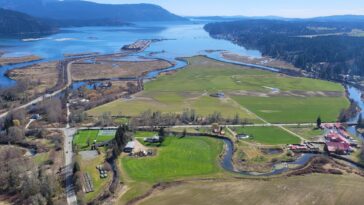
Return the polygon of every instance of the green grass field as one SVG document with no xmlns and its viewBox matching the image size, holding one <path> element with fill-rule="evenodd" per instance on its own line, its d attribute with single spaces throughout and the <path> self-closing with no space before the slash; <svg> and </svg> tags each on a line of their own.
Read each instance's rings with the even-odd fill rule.
<svg viewBox="0 0 364 205">
<path fill-rule="evenodd" d="M 130 100 L 118 100 L 101 106 L 88 111 L 88 115 L 98 116 L 105 112 L 110 112 L 114 114 L 122 113 L 128 116 L 135 116 L 146 110 L 159 111 L 166 113 L 181 113 L 185 108 L 195 109 L 199 115 L 206 116 L 215 112 L 220 112 L 225 117 L 233 118 L 237 113 L 242 118 L 248 119 L 252 122 L 258 122 L 255 115 L 247 112 L 246 108 L 270 122 L 313 122 L 320 114 L 324 121 L 335 121 L 342 108 L 346 108 L 349 104 L 348 100 L 344 97 L 344 88 L 339 84 L 331 82 L 313 79 L 292 77 L 276 73 L 229 64 L 215 61 L 204 57 L 199 56 L 197 57 L 188 58 L 190 65 L 186 68 L 170 75 L 164 75 L 145 84 L 145 90 L 135 96 Z M 221 99 L 208 96 L 219 91 L 225 92 L 226 97 Z M 281 93 L 274 96 L 258 97 L 261 94 L 270 95 L 273 88 L 278 88 Z M 242 91 L 251 93 L 241 95 L 238 93 Z M 294 95 L 299 92 L 301 96 Z M 323 97 L 319 96 L 323 93 Z"/>
<path fill-rule="evenodd" d="M 222 151 L 222 142 L 216 139 L 204 137 L 189 137 L 183 138 L 167 137 L 158 151 L 157 156 L 149 158 L 133 158 L 125 157 L 121 159 L 122 165 L 132 180 L 140 181 L 155 182 L 165 181 L 192 176 L 202 176 L 216 173 L 222 170 L 218 164 L 218 156 Z"/>
<path fill-rule="evenodd" d="M 316 129 L 315 127 L 296 127 L 298 126 L 293 127 L 289 127 L 287 126 L 286 128 L 293 132 L 298 134 L 308 140 L 314 140 L 317 136 L 321 136 L 324 135 L 325 131 L 320 129 Z"/>
<path fill-rule="evenodd" d="M 134 133 L 134 137 L 137 138 L 145 138 L 152 137 L 158 134 L 157 132 L 142 131 L 138 131 Z"/>
<path fill-rule="evenodd" d="M 315 121 L 319 115 L 323 121 L 336 122 L 341 109 L 349 107 L 349 101 L 344 97 L 282 97 L 284 96 L 266 98 L 264 97 L 242 96 L 237 96 L 233 98 L 241 104 L 256 114 L 269 122 L 274 123 L 304 123 L 315 122 Z"/>
<path fill-rule="evenodd" d="M 241 127 L 236 129 L 235 133 L 240 134 L 246 134 L 250 136 L 251 137 L 245 141 L 251 141 L 269 145 L 290 144 L 295 144 L 300 143 L 300 139 L 297 137 L 293 135 L 278 127 Z"/>
<path fill-rule="evenodd" d="M 73 144 L 78 146 L 78 148 L 82 150 L 89 149 L 90 147 L 87 142 L 89 141 L 91 145 L 96 139 L 96 142 L 102 142 L 110 140 L 114 138 L 116 136 L 107 134 L 108 135 L 99 135 L 100 130 L 81 130 L 74 136 L 73 143 Z"/>
</svg>

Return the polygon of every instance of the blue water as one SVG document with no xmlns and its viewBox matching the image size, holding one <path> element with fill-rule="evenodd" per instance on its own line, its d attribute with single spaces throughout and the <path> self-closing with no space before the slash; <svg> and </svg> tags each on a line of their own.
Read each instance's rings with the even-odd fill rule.
<svg viewBox="0 0 364 205">
<path fill-rule="evenodd" d="M 358 106 L 361 110 L 358 114 L 351 119 L 350 118 L 349 122 L 354 123 L 358 121 L 360 113 L 363 117 L 364 115 L 364 103 L 361 97 L 362 93 L 358 88 L 351 86 L 347 86 L 348 95 L 349 99 L 350 99 L 356 102 Z M 355 135 L 361 139 L 364 140 L 364 136 L 362 134 L 358 133 L 355 126 L 349 126 L 347 130 L 349 133 Z"/>
<path fill-rule="evenodd" d="M 68 53 L 97 52 L 104 54 L 119 52 L 121 47 L 126 44 L 129 44 L 139 39 L 171 39 L 154 43 L 147 49 L 138 55 L 149 57 L 150 52 L 158 52 L 152 57 L 161 58 L 172 61 L 177 64 L 175 68 L 183 67 L 185 64 L 179 61 L 175 61 L 175 57 L 187 57 L 202 54 L 213 57 L 217 55 L 216 53 L 206 53 L 205 50 L 227 50 L 238 54 L 255 57 L 260 57 L 261 53 L 256 50 L 248 50 L 225 40 L 219 40 L 211 38 L 203 28 L 204 24 L 195 22 L 187 23 L 138 23 L 134 26 L 126 27 L 93 27 L 71 28 L 63 29 L 62 32 L 40 39 L 29 39 L 25 41 L 20 39 L 0 39 L 0 48 L 6 52 L 5 57 L 23 56 L 32 54 L 41 56 L 44 60 L 49 61 L 63 59 L 63 54 Z M 0 86 L 10 86 L 13 82 L 9 79 L 3 76 L 6 70 L 14 68 L 15 66 L 0 67 Z M 151 73 L 148 77 L 154 76 Z"/>
</svg>

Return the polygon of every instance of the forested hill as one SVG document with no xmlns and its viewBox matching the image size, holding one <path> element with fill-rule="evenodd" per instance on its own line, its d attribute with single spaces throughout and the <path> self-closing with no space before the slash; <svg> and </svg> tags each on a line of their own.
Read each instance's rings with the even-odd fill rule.
<svg viewBox="0 0 364 205">
<path fill-rule="evenodd" d="M 42 18 L 60 20 L 76 20 L 80 21 L 93 20 L 97 21 L 101 19 L 111 21 L 133 22 L 142 21 L 184 21 L 186 19 L 171 13 L 159 6 L 150 4 L 122 4 L 118 5 L 112 4 L 101 4 L 92 2 L 77 0 L 57 1 L 59 0 L 0 0 L 0 7 L 18 11 L 37 17 Z"/>
<path fill-rule="evenodd" d="M 205 25 L 205 30 L 209 32 L 212 37 L 230 40 L 238 44 L 246 47 L 260 50 L 263 55 L 269 56 L 291 62 L 297 67 L 307 70 L 319 77 L 330 79 L 342 79 L 342 74 L 359 75 L 364 76 L 364 25 L 363 21 L 349 22 L 322 22 L 300 21 L 255 20 L 244 20 L 242 21 L 214 23 Z"/>
<path fill-rule="evenodd" d="M 13 11 L 2 9 L 0 9 L 0 36 L 12 37 L 21 36 L 37 36 L 43 34 L 48 34 L 57 31 L 57 29 L 49 24 L 41 20 L 32 17 L 28 15 Z"/>
</svg>

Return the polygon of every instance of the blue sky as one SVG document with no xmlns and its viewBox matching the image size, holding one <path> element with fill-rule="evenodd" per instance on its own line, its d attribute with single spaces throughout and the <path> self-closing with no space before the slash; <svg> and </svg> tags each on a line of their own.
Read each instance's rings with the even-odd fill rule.
<svg viewBox="0 0 364 205">
<path fill-rule="evenodd" d="M 364 0 L 88 0 L 91 1 L 102 3 L 151 3 L 157 4 L 165 8 L 174 13 L 181 15 L 193 15 L 197 16 L 210 15 L 223 15 L 228 16 L 233 15 L 256 16 L 262 16 L 271 15 L 287 17 L 309 17 L 333 15 L 351 14 L 364 15 Z"/>
</svg>

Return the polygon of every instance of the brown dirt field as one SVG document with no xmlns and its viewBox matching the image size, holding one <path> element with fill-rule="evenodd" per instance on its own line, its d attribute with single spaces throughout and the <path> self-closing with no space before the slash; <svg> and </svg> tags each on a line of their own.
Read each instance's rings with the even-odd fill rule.
<svg viewBox="0 0 364 205">
<path fill-rule="evenodd" d="M 167 61 L 159 60 L 154 60 L 152 61 L 142 61 L 138 62 L 126 61 L 122 62 L 114 61 L 115 62 L 109 61 L 97 61 L 96 64 L 86 63 L 74 63 L 72 66 L 72 76 L 73 80 L 79 81 L 84 80 L 91 80 L 113 78 L 122 78 L 137 77 L 141 76 L 150 71 L 164 69 L 173 65 Z"/>
<path fill-rule="evenodd" d="M 364 178 L 352 175 L 346 175 L 342 176 L 332 175 L 313 174 L 313 175 L 302 176 L 262 180 L 251 180 L 247 179 L 223 181 L 199 181 L 180 184 L 166 189 L 156 190 L 147 198 L 135 204 L 148 205 L 156 204 L 163 205 L 172 204 L 187 205 L 191 204 L 208 205 L 229 204 L 229 205 L 252 204 L 262 204 L 266 205 L 275 204 L 289 205 L 296 204 L 361 204 L 364 198 L 361 188 L 364 182 Z"/>
<path fill-rule="evenodd" d="M 222 55 L 225 59 L 241 62 L 253 64 L 278 68 L 288 69 L 292 70 L 296 70 L 297 71 L 301 69 L 295 67 L 293 64 L 283 61 L 267 57 L 257 58 L 251 58 L 246 56 L 242 56 L 228 52 L 223 52 Z"/>
<path fill-rule="evenodd" d="M 33 55 L 21 57 L 13 57 L 5 58 L 1 57 L 2 54 L 0 54 L 0 62 L 0 66 L 4 66 L 7 65 L 23 63 L 39 60 L 41 60 L 41 57 Z"/>
<path fill-rule="evenodd" d="M 41 63 L 31 66 L 24 68 L 18 69 L 14 69 L 8 72 L 8 76 L 12 79 L 25 81 L 29 83 L 29 89 L 25 92 L 31 97 L 39 94 L 43 94 L 46 90 L 51 88 L 55 86 L 57 84 L 58 78 L 57 62 L 44 62 L 46 63 Z"/>
</svg>

